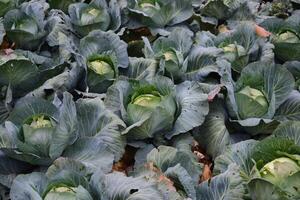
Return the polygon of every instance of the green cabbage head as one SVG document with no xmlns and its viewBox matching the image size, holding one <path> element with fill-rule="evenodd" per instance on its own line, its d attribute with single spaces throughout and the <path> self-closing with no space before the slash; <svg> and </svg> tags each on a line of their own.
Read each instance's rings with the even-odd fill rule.
<svg viewBox="0 0 300 200">
<path fill-rule="evenodd" d="M 68 187 L 56 187 L 58 188 L 54 188 L 49 192 L 48 192 L 44 199 L 47 200 L 54 200 L 52 199 L 61 200 L 73 200 L 77 199 L 76 196 L 76 192 L 73 190 L 76 188 Z"/>
<path fill-rule="evenodd" d="M 161 101 L 161 97 L 160 97 L 159 93 L 155 93 L 151 94 L 144 94 L 140 95 L 135 98 L 134 97 L 133 104 L 141 106 L 148 108 L 156 108 L 158 106 Z"/>
<path fill-rule="evenodd" d="M 236 96 L 236 100 L 238 108 L 239 115 L 242 119 L 253 118 L 259 118 L 266 114 L 268 110 L 268 102 L 266 98 L 263 93 L 259 90 L 247 86 L 235 94 Z"/>
<path fill-rule="evenodd" d="M 281 182 L 286 178 L 293 175 L 298 172 L 300 172 L 300 164 L 293 160 L 289 158 L 285 157 L 280 157 L 282 158 L 278 158 L 266 164 L 260 171 L 262 177 L 275 185 L 280 183 Z"/>
<path fill-rule="evenodd" d="M 50 120 L 49 119 L 45 119 L 47 118 L 43 115 L 40 116 L 34 117 L 33 118 L 33 119 L 31 123 L 30 122 L 30 127 L 36 129 L 41 128 L 52 127 L 52 124 Z"/>
<path fill-rule="evenodd" d="M 290 31 L 285 32 L 280 34 L 279 35 L 276 40 L 276 42 L 289 43 L 300 43 L 300 40 L 298 36 L 294 33 Z"/>
<path fill-rule="evenodd" d="M 114 70 L 111 65 L 107 62 L 99 59 L 100 60 L 95 60 L 91 61 L 88 63 L 88 67 L 92 70 L 97 74 L 100 76 L 105 76 L 107 78 L 114 78 L 115 74 Z"/>
<path fill-rule="evenodd" d="M 226 58 L 231 62 L 235 61 L 238 58 L 242 56 L 243 56 L 247 55 L 247 51 L 246 50 L 243 46 L 235 44 L 230 44 L 224 47 L 223 48 L 225 55 Z"/>
</svg>

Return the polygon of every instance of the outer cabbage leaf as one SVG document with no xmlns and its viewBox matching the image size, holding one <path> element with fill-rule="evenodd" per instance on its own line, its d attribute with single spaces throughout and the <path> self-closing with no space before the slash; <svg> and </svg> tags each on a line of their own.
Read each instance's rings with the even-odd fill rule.
<svg viewBox="0 0 300 200">
<path fill-rule="evenodd" d="M 161 192 L 158 189 L 154 182 L 147 181 L 147 179 L 140 177 L 126 177 L 123 173 L 117 172 L 105 175 L 101 173 L 97 173 L 92 176 L 91 180 L 91 184 L 93 191 L 97 193 L 101 199 L 119 200 L 134 199 L 145 200 L 155 198 L 153 199 L 162 200 L 164 199 Z"/>
<path fill-rule="evenodd" d="M 80 0 L 66 0 L 62 1 L 58 0 L 49 0 L 48 2 L 50 6 L 51 9 L 59 9 L 66 13 L 67 13 L 69 5 L 75 2 L 80 2 Z"/>
<path fill-rule="evenodd" d="M 226 126 L 226 122 L 228 118 L 224 105 L 223 101 L 220 99 L 215 99 L 214 102 L 210 104 L 210 109 L 209 113 L 206 118 L 204 123 L 198 128 L 194 131 L 193 130 L 193 135 L 197 141 L 201 144 L 201 146 L 205 148 L 207 153 L 214 158 L 222 153 L 231 142 L 230 140 L 230 136 Z"/>
<path fill-rule="evenodd" d="M 298 197 L 284 192 L 277 187 L 271 183 L 263 179 L 259 178 L 254 178 L 256 179 L 252 179 L 249 184 L 249 189 L 251 193 L 251 197 L 254 199 L 261 200 L 265 199 L 267 193 L 271 199 L 278 200 L 287 200 L 300 198 Z M 293 177 L 293 178 L 298 179 L 300 178 L 299 172 L 298 174 Z M 287 181 L 291 181 L 293 180 L 289 178 L 290 180 L 287 179 Z M 291 185 L 288 185 L 288 187 L 292 188 Z"/>
<path fill-rule="evenodd" d="M 0 152 L 0 184 L 1 184 L 9 188 L 11 187 L 12 182 L 17 175 L 21 173 L 26 173 L 30 172 L 33 168 L 33 166 L 32 166 L 27 163 L 10 158 L 7 156 L 1 151 Z M 0 140 L 1 142 L 1 138 Z"/>
<path fill-rule="evenodd" d="M 158 64 L 156 60 L 152 59 L 142 58 L 130 57 L 129 60 L 129 65 L 127 69 L 122 72 L 122 75 L 124 75 L 130 78 L 130 79 L 141 80 L 146 79 L 150 79 L 154 78 L 158 70 Z"/>
<path fill-rule="evenodd" d="M 123 121 L 105 107 L 104 104 L 100 98 L 96 98 L 94 99 L 82 99 L 76 102 L 76 106 L 78 121 L 78 127 L 76 131 L 79 138 L 74 144 L 70 146 L 65 150 L 63 155 L 67 157 L 81 162 L 93 170 L 101 168 L 105 171 L 109 172 L 111 170 L 113 162 L 117 162 L 122 156 L 124 152 L 125 146 L 125 138 L 121 135 L 121 131 L 126 127 Z"/>
<path fill-rule="evenodd" d="M 275 119 L 277 119 L 281 121 L 290 120 L 299 120 L 300 118 L 300 96 L 299 92 L 294 90 L 294 91 L 291 92 L 286 101 L 282 104 L 280 106 L 276 111 L 275 115 Z"/>
<path fill-rule="evenodd" d="M 0 64 L 1 68 L 0 77 L 0 85 L 2 86 L 6 85 L 10 85 L 12 88 L 14 90 L 21 95 L 22 95 L 34 87 L 37 83 L 37 79 L 34 78 L 39 74 L 39 71 L 37 65 L 17 51 L 15 52 L 7 55 L 3 52 L 1 52 Z"/>
<path fill-rule="evenodd" d="M 296 145 L 300 146 L 300 137 L 298 133 L 299 133 L 300 123 L 297 121 L 288 121 L 279 125 L 277 129 L 274 131 L 273 135 L 276 137 L 282 138 L 286 138 L 293 141 Z"/>
<path fill-rule="evenodd" d="M 179 188 L 183 188 L 183 189 L 188 197 L 192 199 L 196 199 L 196 194 L 195 185 L 192 178 L 184 168 L 180 166 L 182 165 L 178 164 L 176 166 L 168 168 L 165 172 L 166 177 L 170 178 L 174 183 L 175 187 Z"/>
<path fill-rule="evenodd" d="M 245 199 L 247 192 L 247 190 L 245 184 L 240 176 L 238 172 L 239 168 L 236 164 L 231 164 L 228 169 L 223 173 L 214 177 L 210 180 L 206 181 L 202 183 L 198 186 L 197 195 L 198 199 L 210 200 L 211 199 L 222 199 L 226 200 L 233 199 L 240 200 Z"/>
<path fill-rule="evenodd" d="M 215 86 L 203 84 L 197 82 L 191 81 L 186 81 L 176 86 L 177 97 L 177 101 L 180 109 L 178 111 L 178 116 L 173 126 L 173 130 L 167 133 L 166 137 L 170 139 L 172 137 L 189 131 L 196 127 L 200 126 L 204 122 L 205 118 L 209 111 L 208 98 L 207 94 L 215 88 Z"/>
<path fill-rule="evenodd" d="M 16 200 L 22 200 L 20 199 L 29 200 L 34 199 L 38 200 L 42 200 L 43 199 L 41 195 L 42 194 L 47 183 L 47 179 L 44 175 L 43 173 L 37 172 L 31 173 L 33 174 L 20 175 L 15 179 L 11 188 L 11 192 L 10 195 L 11 199 Z"/>
<path fill-rule="evenodd" d="M 163 172 L 166 172 L 169 168 L 171 171 L 170 167 L 174 167 L 178 164 L 185 169 L 196 184 L 202 172 L 202 167 L 200 163 L 198 163 L 198 162 L 195 155 L 191 154 L 187 151 L 179 150 L 173 147 L 164 146 L 160 146 L 156 149 L 153 149 L 147 156 L 147 161 L 148 163 L 152 163 Z M 174 170 L 176 169 L 171 169 Z"/>
<path fill-rule="evenodd" d="M 241 175 L 244 179 L 249 180 L 251 172 L 252 169 L 254 164 L 251 159 L 252 151 L 254 150 L 255 146 L 258 142 L 254 140 L 246 140 L 248 141 L 243 141 L 232 145 L 228 147 L 224 153 L 216 158 L 215 161 L 214 173 L 219 174 L 226 172 L 226 171 L 230 165 L 230 164 L 235 163 L 239 166 L 239 170 Z"/>
<path fill-rule="evenodd" d="M 213 47 L 204 47 L 198 46 L 200 47 L 194 47 L 191 51 L 188 58 L 188 63 L 183 75 L 182 74 L 184 80 L 203 81 L 207 78 L 208 78 L 211 73 L 214 73 L 219 74 L 222 67 L 218 65 L 216 61 L 218 56 L 221 56 L 222 51 L 220 49 Z"/>
</svg>

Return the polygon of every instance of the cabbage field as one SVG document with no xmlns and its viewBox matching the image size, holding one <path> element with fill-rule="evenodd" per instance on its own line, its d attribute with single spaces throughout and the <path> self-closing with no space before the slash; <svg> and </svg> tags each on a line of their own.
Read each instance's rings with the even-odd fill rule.
<svg viewBox="0 0 300 200">
<path fill-rule="evenodd" d="M 300 0 L 48 0 L 0 0 L 0 200 L 300 200 Z"/>
</svg>

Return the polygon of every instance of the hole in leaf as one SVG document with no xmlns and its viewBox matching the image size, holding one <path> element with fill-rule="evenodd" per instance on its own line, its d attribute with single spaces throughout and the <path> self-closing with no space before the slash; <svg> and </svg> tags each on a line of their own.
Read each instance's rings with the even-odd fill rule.
<svg viewBox="0 0 300 200">
<path fill-rule="evenodd" d="M 138 189 L 131 189 L 129 193 L 132 194 L 138 192 Z"/>
</svg>

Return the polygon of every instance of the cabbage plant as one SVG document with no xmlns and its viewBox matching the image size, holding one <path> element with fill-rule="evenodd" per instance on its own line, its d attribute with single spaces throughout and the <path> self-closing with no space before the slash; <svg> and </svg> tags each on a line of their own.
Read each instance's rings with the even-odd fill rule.
<svg viewBox="0 0 300 200">
<path fill-rule="evenodd" d="M 185 28 L 179 27 L 173 29 L 168 37 L 164 37 L 162 36 L 155 40 L 152 45 L 150 43 L 148 39 L 144 37 L 143 39 L 145 44 L 143 51 L 146 58 L 155 59 L 159 63 L 159 67 L 156 73 L 162 74 L 172 79 L 176 83 L 182 82 L 186 80 L 195 81 L 204 81 L 212 73 L 218 74 L 222 67 L 222 58 L 217 58 L 222 56 L 222 50 L 218 48 L 213 46 L 199 44 L 193 45 L 194 33 Z M 215 36 L 210 36 L 213 38 Z"/>
<path fill-rule="evenodd" d="M 261 141 L 249 140 L 235 144 L 228 148 L 223 154 L 216 158 L 215 173 L 222 175 L 233 163 L 239 166 L 239 174 L 243 181 L 241 184 L 247 185 L 249 189 L 249 194 L 252 199 L 265 199 L 266 191 L 270 193 L 270 198 L 275 199 L 296 199 L 300 197 L 299 188 L 300 167 L 299 158 L 299 142 L 297 138 L 299 127 L 299 122 L 286 122 L 282 124 L 274 131 L 274 135 L 267 138 Z"/>
<path fill-rule="evenodd" d="M 106 92 L 107 88 L 111 85 L 118 76 L 119 72 L 119 68 L 128 68 L 129 60 L 127 52 L 127 45 L 124 41 L 120 40 L 119 36 L 111 32 L 105 32 L 98 30 L 92 32 L 88 35 L 80 40 L 79 49 L 83 58 L 87 73 L 87 84 L 90 92 L 100 92 L 98 93 Z"/>
<path fill-rule="evenodd" d="M 193 14 L 193 8 L 190 0 L 163 0 L 165 1 L 159 0 L 128 0 L 128 8 L 132 16 L 130 20 L 136 21 L 141 25 L 135 27 L 147 26 L 151 29 L 156 33 L 164 34 L 164 35 L 169 33 L 164 30 L 165 26 L 166 27 L 175 25 L 185 21 L 190 18 Z"/>
<path fill-rule="evenodd" d="M 223 75 L 223 80 L 228 92 L 227 101 L 228 99 L 229 112 L 232 120 L 238 122 L 241 126 L 254 134 L 263 133 L 270 133 L 276 124 L 273 120 L 276 119 L 280 120 L 280 117 L 277 118 L 276 111 L 287 108 L 283 104 L 290 104 L 286 101 L 293 90 L 295 83 L 293 76 L 287 69 L 282 66 L 261 62 L 255 62 L 245 67 L 242 71 L 240 76 L 236 82 L 232 80 L 228 79 L 228 73 L 232 73 L 229 71 Z M 291 110 L 285 110 L 283 115 L 289 115 L 289 112 L 294 112 Z M 263 123 L 271 125 L 264 128 Z"/>
<path fill-rule="evenodd" d="M 119 6 L 115 0 L 113 0 L 108 3 L 104 0 L 92 0 L 89 4 L 85 3 L 78 3 L 70 4 L 68 10 L 74 29 L 82 36 L 88 35 L 88 33 L 94 30 L 101 30 L 106 31 L 110 30 L 114 31 L 118 30 L 121 24 L 121 17 L 120 10 Z"/>
<path fill-rule="evenodd" d="M 64 94 L 62 103 L 57 99 L 55 104 L 41 98 L 33 97 L 27 97 L 22 100 L 23 102 L 18 103 L 1 129 L 1 145 L 0 149 L 11 157 L 15 159 L 24 161 L 28 163 L 49 166 L 57 157 L 61 156 L 78 161 L 82 164 L 91 172 L 101 169 L 105 172 L 109 172 L 111 170 L 113 163 L 119 161 L 124 152 L 125 144 L 124 137 L 121 136 L 121 131 L 125 128 L 125 124 L 114 114 L 107 109 L 100 98 L 90 99 L 81 99 L 80 101 L 74 102 L 69 92 Z"/>
<path fill-rule="evenodd" d="M 4 17 L 4 26 L 7 34 L 10 40 L 16 43 L 17 47 L 24 49 L 33 50 L 39 47 L 42 43 L 47 35 L 47 31 L 45 29 L 46 20 L 45 17 L 45 13 L 49 6 L 45 1 L 34 1 L 30 2 L 26 2 L 21 4 L 19 8 L 13 9 L 7 12 Z"/>
<path fill-rule="evenodd" d="M 16 159 L 25 161 L 32 164 L 49 165 L 56 158 L 61 155 L 65 148 L 76 140 L 77 136 L 76 129 L 77 125 L 77 121 L 75 105 L 70 94 L 65 93 L 62 105 L 58 107 L 50 102 L 41 98 L 33 97 L 27 97 L 17 104 L 6 122 L 1 126 L 5 127 L 1 131 L 1 145 L 0 149 L 11 157 Z"/>
<path fill-rule="evenodd" d="M 300 53 L 299 51 L 300 37 L 299 26 L 300 28 L 300 17 L 299 13 L 295 13 L 295 14 L 291 16 L 285 20 L 277 18 L 273 18 L 264 20 L 261 24 L 261 25 L 269 31 L 273 33 L 272 39 L 272 43 L 276 46 L 275 47 L 274 51 L 276 56 L 279 60 L 286 61 L 292 61 L 296 60 L 299 61 L 299 57 Z M 291 52 L 290 49 L 294 49 Z"/>
<path fill-rule="evenodd" d="M 192 129 L 202 124 L 208 112 L 208 105 L 207 94 L 203 85 L 193 82 L 186 81 L 179 85 L 175 86 L 171 80 L 165 77 L 158 76 L 150 80 L 131 81 L 124 78 L 120 79 L 108 89 L 107 96 L 105 100 L 107 107 L 118 114 L 123 119 L 127 126 L 126 130 L 123 133 L 131 140 L 137 140 L 151 138 L 156 134 L 161 134 L 169 138 Z M 181 126 L 185 123 L 184 127 Z"/>
<path fill-rule="evenodd" d="M 210 33 L 204 32 L 200 32 L 196 37 L 197 44 L 202 47 L 215 47 L 222 50 L 223 55 L 217 55 L 230 62 L 234 71 L 240 73 L 244 67 L 250 63 L 257 61 L 268 61 L 272 62 L 274 56 L 273 51 L 273 46 L 269 43 L 265 42 L 263 38 L 261 38 L 256 34 L 254 25 L 250 23 L 241 23 L 232 30 L 227 32 L 221 33 L 216 36 Z"/>
<path fill-rule="evenodd" d="M 160 37 L 154 41 L 151 47 L 148 38 L 143 38 L 145 43 L 144 52 L 146 58 L 156 59 L 159 63 L 159 69 L 162 73 L 171 78 L 175 81 L 180 81 L 182 76 L 187 69 L 188 59 L 188 55 L 193 43 L 192 39 L 194 34 L 189 30 L 184 28 L 175 28 L 168 37 Z"/>
<path fill-rule="evenodd" d="M 49 167 L 46 173 L 38 172 L 34 172 L 30 174 L 23 175 L 19 175 L 15 180 L 12 185 L 11 190 L 11 199 L 41 199 L 39 200 L 45 199 L 49 200 L 54 199 L 60 200 L 67 199 L 69 200 L 74 199 L 84 199 L 88 200 L 93 199 L 92 195 L 92 191 L 90 190 L 89 177 L 88 172 L 82 164 L 72 160 L 68 159 L 61 158 L 56 160 L 53 165 Z"/>
</svg>

